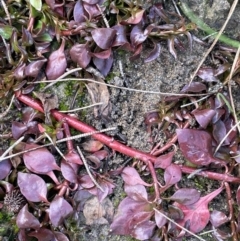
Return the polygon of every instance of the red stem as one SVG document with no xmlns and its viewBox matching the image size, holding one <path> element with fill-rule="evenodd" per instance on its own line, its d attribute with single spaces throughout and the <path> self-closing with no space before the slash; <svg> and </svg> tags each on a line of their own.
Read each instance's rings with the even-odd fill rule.
<svg viewBox="0 0 240 241">
<path fill-rule="evenodd" d="M 101 133 L 93 134 L 93 137 L 114 150 L 119 152 L 123 154 L 140 160 L 147 164 L 149 160 L 154 164 L 157 158 L 157 157 L 124 145 L 124 144 L 118 142 L 111 137 Z M 67 123 L 72 127 L 84 133 L 95 131 L 94 128 L 72 117 L 62 113 L 56 110 L 52 110 L 51 113 L 58 121 L 66 120 Z M 231 176 L 227 174 L 216 173 L 207 171 L 203 171 L 195 175 L 197 175 L 209 178 L 210 179 L 229 182 L 234 183 L 240 183 L 240 178 Z M 19 90 L 15 94 L 18 99 L 19 100 L 29 106 L 41 112 L 45 112 L 44 111 L 40 102 L 28 96 L 21 94 Z M 196 169 L 184 166 L 180 166 L 183 173 L 187 173 L 189 174 L 193 173 Z"/>
<path fill-rule="evenodd" d="M 71 136 L 69 127 L 68 123 L 64 122 L 63 123 L 63 127 L 65 135 L 66 138 L 70 138 Z M 66 141 L 67 143 L 67 148 L 69 153 L 73 152 L 74 150 L 73 141 L 70 139 Z"/>
</svg>

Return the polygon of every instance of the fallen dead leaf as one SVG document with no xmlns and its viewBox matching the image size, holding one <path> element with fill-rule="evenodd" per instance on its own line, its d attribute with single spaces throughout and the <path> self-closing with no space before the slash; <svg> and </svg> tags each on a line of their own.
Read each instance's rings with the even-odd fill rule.
<svg viewBox="0 0 240 241">
<path fill-rule="evenodd" d="M 114 212 L 114 209 L 111 201 L 107 198 L 102 201 L 102 203 L 101 204 L 96 196 L 95 196 L 86 201 L 86 202 L 83 209 L 83 213 L 86 219 L 86 223 L 87 225 L 98 224 L 107 224 L 109 220 L 110 221 L 112 220 Z"/>
<path fill-rule="evenodd" d="M 45 123 L 48 124 L 52 125 L 52 123 L 50 115 L 50 110 L 58 108 L 59 104 L 57 95 L 52 94 L 48 93 L 34 92 L 35 96 L 40 100 L 43 106 L 45 115 Z"/>
<path fill-rule="evenodd" d="M 102 84 L 92 83 L 87 83 L 86 86 L 90 95 L 93 104 L 98 103 L 103 103 L 99 106 L 94 107 L 94 114 L 95 118 L 100 117 L 107 117 L 111 111 L 111 104 L 109 101 L 110 95 L 106 85 Z M 94 79 L 99 82 L 104 83 L 105 83 L 103 79 L 97 76 L 95 76 Z"/>
</svg>

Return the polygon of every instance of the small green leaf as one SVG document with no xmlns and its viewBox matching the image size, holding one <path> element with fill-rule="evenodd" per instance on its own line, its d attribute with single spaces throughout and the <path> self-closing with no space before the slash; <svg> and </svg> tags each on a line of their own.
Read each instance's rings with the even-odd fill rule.
<svg viewBox="0 0 240 241">
<path fill-rule="evenodd" d="M 0 24 L 0 35 L 5 39 L 9 39 L 11 37 L 13 29 L 11 26 L 7 25 Z"/>
<path fill-rule="evenodd" d="M 30 3 L 36 10 L 41 11 L 42 7 L 42 0 L 30 0 Z"/>
<path fill-rule="evenodd" d="M 37 40 L 41 42 L 51 42 L 52 40 L 52 39 L 51 35 L 47 33 L 43 33 L 43 34 L 37 37 Z"/>
</svg>

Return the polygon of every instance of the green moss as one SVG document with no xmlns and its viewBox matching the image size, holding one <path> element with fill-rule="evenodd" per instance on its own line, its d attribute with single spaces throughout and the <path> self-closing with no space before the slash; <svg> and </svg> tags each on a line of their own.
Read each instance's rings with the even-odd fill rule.
<svg viewBox="0 0 240 241">
<path fill-rule="evenodd" d="M 69 107 L 65 102 L 61 102 L 59 105 L 59 109 L 62 111 L 68 110 L 69 108 Z"/>
<path fill-rule="evenodd" d="M 121 74 L 116 72 L 115 72 L 111 72 L 106 76 L 105 81 L 108 82 L 114 78 L 115 76 L 119 76 Z"/>
<path fill-rule="evenodd" d="M 76 81 L 67 81 L 66 84 L 65 91 L 64 92 L 66 97 L 72 96 L 73 92 L 74 94 L 74 89 L 75 83 L 74 82 Z"/>
<path fill-rule="evenodd" d="M 125 192 L 123 191 L 117 195 L 115 195 L 117 196 L 113 198 L 112 203 L 113 201 L 113 205 L 116 209 L 117 208 L 122 200 L 127 196 Z"/>
<path fill-rule="evenodd" d="M 206 191 L 206 188 L 208 184 L 209 180 L 205 178 L 201 177 L 195 177 L 194 180 L 194 184 L 197 189 L 201 192 Z"/>
<path fill-rule="evenodd" d="M 16 235 L 19 230 L 19 228 L 17 227 L 15 218 L 13 214 L 12 213 L 4 212 L 6 211 L 1 211 L 0 214 L 0 237 L 8 237 L 8 239 L 6 240 L 13 241 Z"/>
<path fill-rule="evenodd" d="M 44 87 L 48 84 L 46 83 L 40 83 L 39 85 L 39 89 L 40 91 L 44 89 Z"/>
<path fill-rule="evenodd" d="M 6 213 L 8 212 L 1 211 L 0 214 L 0 223 L 4 223 L 9 222 L 12 218 L 12 214 Z"/>
</svg>

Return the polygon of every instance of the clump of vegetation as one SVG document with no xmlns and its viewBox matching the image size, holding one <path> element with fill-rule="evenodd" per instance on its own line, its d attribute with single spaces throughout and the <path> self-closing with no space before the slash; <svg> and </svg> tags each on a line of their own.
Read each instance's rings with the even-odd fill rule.
<svg viewBox="0 0 240 241">
<path fill-rule="evenodd" d="M 127 146 L 99 132 L 76 118 L 58 111 L 58 99 L 54 94 L 44 92 L 48 86 L 38 92 L 35 84 L 46 79 L 52 84 L 68 80 L 80 80 L 85 83 L 95 105 L 101 102 L 101 106 L 94 109 L 94 116 L 107 118 L 110 111 L 109 96 L 104 80 L 112 67 L 113 59 L 113 50 L 117 48 L 132 52 L 131 60 L 138 58 L 143 49 L 143 43 L 148 42 L 153 48 L 145 62 L 152 61 L 161 55 L 161 41 L 167 41 L 170 53 L 177 59 L 176 48 L 185 48 L 179 36 L 186 35 L 191 48 L 192 38 L 189 31 L 197 27 L 193 24 L 186 24 L 182 16 L 166 11 L 161 3 L 154 3 L 144 10 L 143 3 L 123 0 L 114 1 L 90 0 L 67 1 L 63 4 L 52 0 L 12 1 L 7 4 L 1 1 L 3 7 L 0 11 L 0 54 L 1 58 L 0 73 L 0 92 L 1 104 L 6 105 L 9 101 L 9 96 L 15 95 L 18 107 L 22 114 L 20 120 L 11 122 L 11 136 L 13 140 L 9 149 L 5 150 L 0 157 L 0 194 L 2 199 L 0 208 L 14 214 L 16 220 L 18 240 L 59 240 L 73 240 L 77 235 L 75 226 L 81 215 L 86 225 L 110 223 L 111 233 L 131 236 L 140 240 L 180 240 L 191 235 L 203 240 L 197 233 L 201 232 L 207 225 L 211 226 L 214 236 L 220 240 L 229 239 L 238 240 L 239 216 L 234 212 L 233 205 L 240 205 L 239 190 L 233 198 L 231 191 L 233 184 L 240 184 L 240 178 L 235 175 L 239 160 L 239 141 L 237 129 L 237 120 L 231 100 L 231 94 L 222 88 L 229 80 L 230 75 L 238 82 L 239 62 L 235 63 L 234 68 L 229 70 L 231 64 L 223 58 L 219 58 L 220 65 L 201 68 L 198 73 L 199 80 L 184 87 L 179 94 L 166 97 L 160 105 L 160 111 L 146 114 L 145 123 L 150 131 L 157 123 L 168 141 L 164 144 L 153 142 L 152 153 L 145 153 Z M 190 174 L 190 179 L 197 175 L 219 181 L 218 188 L 204 196 L 196 189 L 178 186 L 184 174 Z M 120 202 L 116 216 L 108 198 L 112 195 L 115 187 L 115 180 L 120 174 L 123 180 L 126 197 Z M 130 166 L 113 169 L 104 166 L 104 162 L 111 158 L 116 151 L 133 158 L 135 162 Z M 209 211 L 208 202 L 226 190 L 228 213 L 218 210 Z M 70 128 L 92 135 L 92 139 L 85 141 L 75 148 L 73 140 L 84 136 L 71 137 Z M 176 144 L 186 160 L 180 164 L 173 160 L 177 149 L 171 149 Z M 67 142 L 67 147 L 64 153 L 57 147 L 60 142 Z M 147 183 L 142 176 L 142 172 L 148 175 L 153 183 Z M 221 56 L 231 56 L 231 51 L 221 51 Z M 222 227 L 231 227 L 230 233 L 221 231 Z M 97 85 L 88 83 L 94 77 Z M 158 169 L 162 170 L 163 176 L 158 175 Z M 210 87 L 217 88 L 213 92 Z M 169 132 L 168 126 L 174 131 Z M 24 107 L 20 102 L 28 106 Z"/>
</svg>

